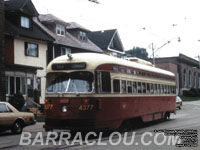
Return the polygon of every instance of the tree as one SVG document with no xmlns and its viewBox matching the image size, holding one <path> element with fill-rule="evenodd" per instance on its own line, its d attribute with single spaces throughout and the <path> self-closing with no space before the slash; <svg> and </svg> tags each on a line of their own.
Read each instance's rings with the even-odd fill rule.
<svg viewBox="0 0 200 150">
<path fill-rule="evenodd" d="M 14 95 L 9 97 L 9 101 L 8 102 L 16 108 L 16 109 L 20 111 L 24 105 L 25 104 L 25 100 L 22 94 L 18 92 L 19 93 L 14 94 Z"/>
<path fill-rule="evenodd" d="M 148 58 L 148 54 L 145 48 L 134 47 L 133 49 L 126 51 L 125 50 L 125 55 L 128 57 L 135 57 L 143 59 L 147 59 Z"/>
</svg>

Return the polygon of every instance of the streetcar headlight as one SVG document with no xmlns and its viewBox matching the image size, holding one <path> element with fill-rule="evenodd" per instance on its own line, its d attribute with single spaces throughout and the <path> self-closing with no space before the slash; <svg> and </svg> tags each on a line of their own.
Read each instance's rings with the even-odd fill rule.
<svg viewBox="0 0 200 150">
<path fill-rule="evenodd" d="M 62 108 L 62 112 L 67 112 L 67 106 L 63 106 Z"/>
</svg>

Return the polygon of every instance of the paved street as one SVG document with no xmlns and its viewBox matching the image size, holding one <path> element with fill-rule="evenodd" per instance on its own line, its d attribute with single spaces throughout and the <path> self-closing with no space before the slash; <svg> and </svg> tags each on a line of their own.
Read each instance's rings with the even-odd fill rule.
<svg viewBox="0 0 200 150">
<path fill-rule="evenodd" d="M 177 115 L 171 115 L 171 119 L 167 121 L 149 124 L 147 124 L 143 127 L 128 131 L 127 136 L 125 134 L 122 136 L 122 140 L 118 143 L 119 137 L 115 135 L 110 142 L 109 138 L 109 134 L 104 135 L 100 143 L 101 145 L 97 144 L 98 139 L 96 138 L 90 139 L 89 142 L 96 142 L 92 145 L 87 145 L 84 141 L 82 146 L 79 141 L 73 145 L 66 145 L 64 141 L 61 145 L 54 145 L 50 141 L 48 145 L 42 146 L 39 142 L 34 146 L 28 145 L 30 146 L 25 146 L 19 145 L 21 135 L 12 135 L 8 132 L 0 133 L 0 149 L 4 149 L 20 150 L 26 149 L 35 150 L 68 149 L 76 150 L 80 149 L 89 150 L 116 149 L 120 150 L 124 149 L 131 150 L 143 150 L 148 149 L 157 150 L 155 149 L 164 150 L 190 150 L 188 149 L 196 150 L 200 150 L 200 116 L 199 118 L 200 110 L 200 101 L 193 102 L 184 102 L 181 110 L 177 110 Z M 170 130 L 177 129 L 175 130 L 182 129 L 188 130 L 191 129 L 198 130 L 198 147 L 177 147 L 173 145 L 166 142 L 162 144 L 163 138 L 164 140 L 163 136 L 156 136 L 154 130 L 164 129 Z M 24 128 L 24 132 L 31 132 L 31 144 L 39 131 L 42 134 L 44 142 L 45 143 L 47 137 L 47 133 L 42 129 L 43 123 L 37 123 L 36 125 Z M 128 142 L 131 141 L 133 133 L 135 133 L 134 141 L 131 145 L 127 145 L 122 141 L 125 136 L 127 137 L 126 141 Z M 142 138 L 145 143 L 152 142 L 148 146 L 142 145 Z M 111 145 L 114 143 L 117 143 L 116 146 Z"/>
</svg>

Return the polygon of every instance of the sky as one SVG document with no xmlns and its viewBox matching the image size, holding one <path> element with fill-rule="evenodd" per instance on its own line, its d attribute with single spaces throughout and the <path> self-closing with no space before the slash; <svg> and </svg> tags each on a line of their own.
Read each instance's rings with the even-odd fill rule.
<svg viewBox="0 0 200 150">
<path fill-rule="evenodd" d="M 125 50 L 128 50 L 137 47 L 146 48 L 150 57 L 152 54 L 152 44 L 155 50 L 160 49 L 155 54 L 156 58 L 163 57 L 168 57 L 177 56 L 181 53 L 193 58 L 200 55 L 200 1 L 198 0 L 98 0 L 100 4 L 93 3 L 86 0 L 31 0 L 40 14 L 52 14 L 67 22 L 75 22 L 92 31 L 106 30 L 111 29 L 117 29 Z M 177 41 L 180 36 L 180 42 Z M 161 48 L 159 49 L 162 45 L 166 45 Z"/>
</svg>

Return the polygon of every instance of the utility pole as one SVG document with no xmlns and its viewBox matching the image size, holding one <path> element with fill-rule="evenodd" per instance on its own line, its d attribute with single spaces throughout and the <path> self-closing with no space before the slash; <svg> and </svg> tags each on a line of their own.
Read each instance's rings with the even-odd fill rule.
<svg viewBox="0 0 200 150">
<path fill-rule="evenodd" d="M 5 55 L 4 40 L 4 0 L 0 0 L 0 101 L 5 101 L 6 99 L 6 94 L 5 79 Z"/>
<path fill-rule="evenodd" d="M 199 70 L 200 68 L 200 55 L 199 55 L 195 58 L 198 58 L 199 64 Z"/>
<path fill-rule="evenodd" d="M 154 46 L 152 42 L 152 51 L 153 63 L 154 67 L 155 65 L 155 57 Z"/>
<path fill-rule="evenodd" d="M 173 39 L 169 40 L 165 43 L 155 50 L 154 47 L 153 42 L 151 45 L 152 51 L 152 55 L 151 55 L 153 58 L 153 64 L 155 67 L 155 53 L 165 46 L 169 44 L 170 43 L 172 43 L 170 42 L 174 39 L 177 39 L 177 38 L 173 38 Z M 178 36 L 178 43 L 179 42 L 181 42 L 180 36 L 179 38 Z"/>
</svg>

